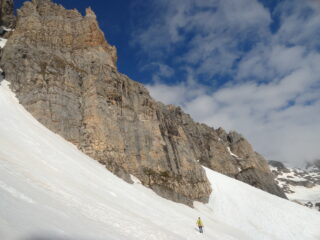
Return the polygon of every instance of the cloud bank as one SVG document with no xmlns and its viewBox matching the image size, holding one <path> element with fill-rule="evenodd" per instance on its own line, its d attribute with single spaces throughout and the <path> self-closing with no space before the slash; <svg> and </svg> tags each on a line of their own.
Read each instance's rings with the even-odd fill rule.
<svg viewBox="0 0 320 240">
<path fill-rule="evenodd" d="M 214 127 L 219 127 L 240 132 L 253 144 L 254 148 L 268 159 L 277 160 L 297 165 L 320 158 L 320 43 L 318 39 L 320 35 L 320 2 L 313 0 L 286 0 L 273 5 L 254 0 L 163 0 L 150 2 L 150 8 L 157 8 L 161 9 L 145 27 L 135 30 L 133 45 L 139 49 L 147 61 L 152 62 L 155 67 L 153 71 L 153 82 L 148 85 L 151 95 L 162 102 L 179 105 L 196 120 Z"/>
</svg>

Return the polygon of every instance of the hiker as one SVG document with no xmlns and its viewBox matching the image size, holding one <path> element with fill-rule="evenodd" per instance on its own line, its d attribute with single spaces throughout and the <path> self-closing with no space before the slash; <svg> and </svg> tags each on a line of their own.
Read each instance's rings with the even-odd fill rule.
<svg viewBox="0 0 320 240">
<path fill-rule="evenodd" d="M 203 226 L 204 228 L 203 223 L 200 217 L 198 217 L 198 219 L 196 223 L 199 228 L 199 232 L 202 233 L 203 233 Z"/>
</svg>

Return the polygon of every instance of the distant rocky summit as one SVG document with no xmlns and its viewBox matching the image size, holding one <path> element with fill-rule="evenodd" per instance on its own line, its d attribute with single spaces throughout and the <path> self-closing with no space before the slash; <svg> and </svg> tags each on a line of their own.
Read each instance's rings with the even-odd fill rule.
<svg viewBox="0 0 320 240">
<path fill-rule="evenodd" d="M 300 204 L 307 206 L 307 207 L 316 209 L 320 212 L 320 159 L 311 163 L 308 163 L 305 168 L 296 168 L 286 167 L 283 163 L 276 161 L 269 161 L 270 167 L 272 171 L 276 178 L 276 181 L 279 186 L 286 194 L 289 199 Z"/>
<path fill-rule="evenodd" d="M 160 195 L 175 201 L 191 205 L 194 200 L 207 202 L 211 192 L 211 187 L 202 165 L 284 198 L 285 194 L 277 185 L 267 163 L 262 156 L 255 152 L 246 139 L 236 132 L 227 133 L 221 128 L 216 130 L 203 124 L 196 123 L 178 107 L 160 103 L 151 98 L 146 88 L 141 84 L 132 80 L 117 71 L 116 64 L 117 59 L 116 48 L 108 43 L 98 25 L 94 12 L 89 7 L 84 17 L 76 10 L 67 10 L 49 0 L 34 0 L 26 3 L 17 12 L 17 20 L 15 30 L 11 34 L 2 54 L 0 65 L 20 102 L 35 118 L 48 128 L 74 144 L 82 151 L 106 166 L 111 171 L 130 183 L 132 175 Z"/>
</svg>

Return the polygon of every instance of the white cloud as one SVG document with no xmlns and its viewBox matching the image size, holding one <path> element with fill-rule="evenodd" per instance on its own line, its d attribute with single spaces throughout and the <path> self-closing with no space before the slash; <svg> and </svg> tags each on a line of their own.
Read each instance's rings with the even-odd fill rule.
<svg viewBox="0 0 320 240">
<path fill-rule="evenodd" d="M 195 86 L 181 85 L 171 86 L 154 84 L 150 90 L 153 97 L 166 103 L 172 103 L 180 105 L 196 120 L 215 127 L 221 126 L 229 130 L 237 130 L 244 134 L 253 144 L 256 150 L 264 155 L 269 159 L 274 159 L 298 164 L 304 161 L 310 161 L 320 157 L 320 150 L 318 146 L 320 142 L 320 103 L 319 90 L 312 87 L 319 82 L 320 70 L 316 71 L 307 64 L 308 62 L 319 62 L 320 56 L 315 54 L 312 59 L 306 58 L 306 63 L 302 62 L 302 67 L 284 77 L 280 80 L 262 84 L 251 82 L 236 84 L 220 89 L 210 95 L 205 93 L 205 91 L 195 91 Z M 199 85 L 198 89 L 202 89 Z"/>
<path fill-rule="evenodd" d="M 185 1 L 161 1 L 170 10 L 163 15 L 164 21 L 157 21 L 156 26 L 160 26 L 161 35 L 167 39 L 159 42 L 155 49 L 165 52 L 169 57 L 178 59 L 169 66 L 174 73 L 169 77 L 174 77 L 175 72 L 183 70 L 187 76 L 186 80 L 174 85 L 168 85 L 161 81 L 161 70 L 153 75 L 158 76 L 154 82 L 148 86 L 152 96 L 161 101 L 182 106 L 196 120 L 215 127 L 221 126 L 229 130 L 237 130 L 247 137 L 256 150 L 268 158 L 298 164 L 302 162 L 320 158 L 320 86 L 320 45 L 318 39 L 320 32 L 320 2 L 309 0 L 305 1 L 293 0 L 282 1 L 272 14 L 255 0 L 227 0 L 197 1 L 187 0 Z M 228 74 L 232 76 L 231 80 L 218 88 L 214 88 L 216 80 L 215 74 Z M 270 27 L 272 20 L 270 16 L 280 16 L 279 29 L 272 33 Z M 153 52 L 153 46 L 147 45 L 140 39 L 139 45 L 143 51 Z M 182 46 L 185 50 L 184 54 L 176 55 L 175 49 Z M 165 57 L 153 56 L 161 63 L 167 62 Z M 152 38 L 152 30 L 148 28 L 143 34 Z M 205 83 L 198 81 L 205 73 L 208 79 Z M 241 46 L 249 42 L 249 47 Z"/>
<path fill-rule="evenodd" d="M 174 69 L 167 65 L 159 62 L 151 62 L 143 67 L 141 70 L 142 71 L 146 71 L 146 70 L 154 72 L 152 78 L 153 82 L 158 82 L 162 79 L 168 78 L 174 75 L 175 72 Z"/>
<path fill-rule="evenodd" d="M 186 86 L 182 85 L 178 85 L 172 86 L 164 84 L 159 83 L 159 84 L 150 85 L 146 85 L 152 97 L 166 104 L 171 104 L 180 105 L 185 99 L 186 94 L 188 93 L 188 89 Z"/>
<path fill-rule="evenodd" d="M 183 106 L 185 103 L 189 103 L 189 101 L 200 96 L 202 96 L 205 94 L 205 90 L 203 87 L 189 83 L 184 82 L 176 85 L 169 85 L 158 82 L 155 83 L 146 85 L 152 97 L 166 104 L 171 104 Z"/>
<path fill-rule="evenodd" d="M 320 2 L 317 0 L 308 0 L 302 1 L 298 0 L 294 0 L 290 1 L 288 0 L 281 3 L 276 10 L 276 13 L 280 15 L 281 19 L 281 26 L 276 37 L 278 41 L 284 44 L 295 44 L 307 46 L 309 48 L 320 47 L 320 43 L 317 39 L 320 33 Z"/>
<path fill-rule="evenodd" d="M 241 56 L 242 51 L 238 51 L 238 44 L 248 40 L 255 40 L 264 38 L 270 32 L 265 29 L 271 22 L 270 13 L 260 4 L 255 0 L 230 0 L 226 1 L 216 0 L 161 0 L 159 1 L 151 1 L 153 8 L 158 8 L 162 10 L 161 14 L 154 16 L 154 20 L 145 30 L 138 29 L 133 34 L 133 44 L 138 45 L 145 54 L 152 58 L 164 59 L 175 54 L 175 47 L 179 44 L 183 44 L 186 49 L 185 53 L 180 57 L 180 61 L 199 64 L 198 74 L 217 74 L 228 72 L 234 61 Z M 214 69 L 211 65 L 215 65 Z"/>
</svg>

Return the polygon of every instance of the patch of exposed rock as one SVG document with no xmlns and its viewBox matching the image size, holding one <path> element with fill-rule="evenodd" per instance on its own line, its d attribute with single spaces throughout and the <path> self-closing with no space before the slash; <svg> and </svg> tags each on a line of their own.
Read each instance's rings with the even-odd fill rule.
<svg viewBox="0 0 320 240">
<path fill-rule="evenodd" d="M 0 26 L 4 26 L 8 28 L 13 28 L 15 25 L 15 21 L 16 19 L 14 15 L 14 9 L 13 0 L 1 0 L 0 3 Z"/>
<path fill-rule="evenodd" d="M 312 208 L 316 209 L 320 211 L 320 171 L 319 160 L 312 163 L 308 163 L 305 168 L 297 168 L 287 167 L 282 163 L 275 161 L 271 161 L 269 162 L 272 173 L 276 176 L 276 181 L 279 186 L 287 195 L 290 200 L 306 206 Z"/>
<path fill-rule="evenodd" d="M 18 12 L 16 28 L 10 37 L 4 49 L 1 64 L 6 74 L 6 78 L 22 104 L 33 116 L 50 129 L 76 145 L 82 151 L 106 166 L 112 172 L 130 182 L 130 174 L 136 176 L 145 185 L 151 188 L 160 195 L 178 202 L 190 204 L 195 200 L 206 202 L 212 190 L 201 164 L 220 172 L 282 197 L 286 197 L 275 183 L 266 161 L 258 154 L 254 152 L 250 144 L 241 136 L 234 132 L 228 134 L 222 129 L 215 130 L 203 124 L 196 123 L 178 107 L 164 105 L 152 99 L 144 86 L 119 73 L 116 68 L 116 49 L 105 41 L 103 32 L 99 28 L 95 14 L 88 8 L 84 17 L 76 10 L 65 10 L 62 6 L 55 4 L 48 0 L 35 0 L 26 3 Z"/>
<path fill-rule="evenodd" d="M 233 158 L 233 162 L 236 161 L 237 168 L 238 172 L 233 176 L 237 179 L 268 192 L 269 192 L 281 197 L 286 198 L 286 196 L 280 188 L 276 184 L 269 168 L 268 162 L 264 159 L 262 155 L 254 151 L 250 143 L 241 135 L 237 132 L 233 131 L 228 134 L 221 128 L 216 131 L 220 137 L 228 147 L 229 152 Z"/>
<path fill-rule="evenodd" d="M 289 171 L 282 162 L 271 160 L 267 162 L 269 163 L 269 165 L 282 171 Z"/>
</svg>

